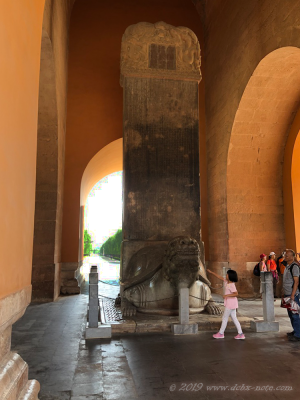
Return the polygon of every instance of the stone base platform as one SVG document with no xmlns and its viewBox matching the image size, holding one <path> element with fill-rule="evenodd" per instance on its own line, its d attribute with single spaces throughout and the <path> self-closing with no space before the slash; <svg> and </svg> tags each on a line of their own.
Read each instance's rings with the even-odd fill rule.
<svg viewBox="0 0 300 400">
<path fill-rule="evenodd" d="M 89 323 L 87 323 L 86 326 L 85 337 L 87 340 L 90 339 L 109 338 L 111 337 L 111 325 L 107 324 L 102 324 L 98 323 L 98 329 L 97 327 L 93 328 L 89 327 Z"/>
<path fill-rule="evenodd" d="M 251 321 L 251 329 L 255 331 L 256 332 L 279 332 L 279 322 L 275 321 L 269 322 L 265 321 L 261 318 L 253 318 L 255 319 Z"/>
<path fill-rule="evenodd" d="M 111 329 L 112 335 L 116 334 L 129 333 L 165 332 L 172 332 L 172 324 L 179 324 L 179 316 L 146 315 L 139 313 L 133 317 L 123 318 L 119 308 L 114 307 L 113 301 L 108 300 L 103 303 L 105 321 L 101 321 L 111 325 Z M 213 331 L 217 332 L 220 328 L 222 320 L 222 316 L 216 316 L 210 315 L 204 312 L 199 314 L 191 315 L 189 321 L 190 324 L 198 324 L 198 331 Z M 243 329 L 250 328 L 250 322 L 252 318 L 237 315 Z M 230 319 L 228 322 L 227 329 L 236 329 L 234 324 Z"/>
<path fill-rule="evenodd" d="M 197 334 L 198 332 L 198 325 L 195 323 L 191 323 L 187 324 L 172 324 L 171 329 L 172 333 L 175 335 L 186 335 Z"/>
</svg>

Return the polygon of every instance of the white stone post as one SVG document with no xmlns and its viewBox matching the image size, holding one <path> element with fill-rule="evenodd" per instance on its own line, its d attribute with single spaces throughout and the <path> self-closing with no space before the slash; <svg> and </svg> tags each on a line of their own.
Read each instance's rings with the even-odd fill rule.
<svg viewBox="0 0 300 400">
<path fill-rule="evenodd" d="M 86 325 L 86 332 L 85 337 L 86 339 L 109 338 L 111 337 L 111 325 L 106 324 L 102 324 L 99 320 L 100 310 L 99 305 L 98 282 L 98 270 L 97 266 L 92 266 L 89 275 L 89 298 L 88 321 Z"/>
<path fill-rule="evenodd" d="M 99 316 L 99 307 L 98 286 L 98 275 L 97 266 L 92 266 L 89 275 L 89 316 L 88 320 L 89 324 L 89 328 L 98 328 Z"/>
<path fill-rule="evenodd" d="M 181 290 L 180 288 L 179 303 L 179 320 L 180 324 L 189 324 L 189 289 L 187 288 L 182 288 Z"/>
<path fill-rule="evenodd" d="M 263 319 L 259 318 L 255 318 L 250 322 L 251 329 L 257 332 L 275 332 L 279 331 L 279 323 L 275 321 L 274 305 L 273 282 L 272 272 L 261 272 L 260 276 L 262 285 L 262 290 L 263 290 L 262 294 L 263 310 Z"/>
<path fill-rule="evenodd" d="M 179 324 L 173 324 L 172 327 L 172 332 L 174 335 L 178 335 L 195 334 L 198 332 L 198 324 L 194 323 L 189 323 L 189 288 L 181 288 L 179 291 Z"/>
</svg>

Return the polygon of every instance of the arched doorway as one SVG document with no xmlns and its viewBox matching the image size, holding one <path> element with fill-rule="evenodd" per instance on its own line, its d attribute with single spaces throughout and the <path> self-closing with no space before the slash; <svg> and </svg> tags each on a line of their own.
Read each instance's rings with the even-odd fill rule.
<svg viewBox="0 0 300 400">
<path fill-rule="evenodd" d="M 285 47 L 276 50 L 267 55 L 259 64 L 250 79 L 240 102 L 233 125 L 229 147 L 227 165 L 227 198 L 228 232 L 228 260 L 231 267 L 239 270 L 242 278 L 241 292 L 249 293 L 253 290 L 252 281 L 252 274 L 253 264 L 262 252 L 267 253 L 271 251 L 280 252 L 286 245 L 284 222 L 283 187 L 283 171 L 284 151 L 289 131 L 299 106 L 300 94 L 300 75 L 298 66 L 300 61 L 300 49 L 292 47 Z"/>
<path fill-rule="evenodd" d="M 92 189 L 102 178 L 115 172 L 121 171 L 123 168 L 123 139 L 121 138 L 112 142 L 99 151 L 91 160 L 84 171 L 81 183 L 80 198 L 80 214 L 79 237 L 79 250 L 78 259 L 80 268 L 82 264 L 84 255 L 83 252 L 84 228 L 84 209 L 88 196 Z M 79 269 L 76 275 L 79 276 Z"/>
</svg>

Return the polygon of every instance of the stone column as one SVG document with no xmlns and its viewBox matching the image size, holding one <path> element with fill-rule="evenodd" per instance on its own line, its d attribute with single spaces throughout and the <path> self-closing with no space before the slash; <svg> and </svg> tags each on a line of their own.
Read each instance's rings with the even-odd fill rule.
<svg viewBox="0 0 300 400">
<path fill-rule="evenodd" d="M 179 294 L 179 324 L 173 324 L 171 325 L 171 329 L 173 334 L 177 335 L 196 334 L 198 331 L 198 324 L 196 323 L 189 323 L 189 289 L 187 288 L 181 288 Z"/>
<path fill-rule="evenodd" d="M 79 288 L 84 280 L 84 276 L 82 273 L 81 268 L 83 264 L 84 254 L 84 213 L 85 207 L 84 205 L 80 207 L 79 232 L 79 242 L 78 263 L 78 267 L 75 272 L 75 277 L 78 283 Z"/>
<path fill-rule="evenodd" d="M 59 294 L 60 278 L 60 255 L 59 232 L 61 224 L 60 211 L 61 206 L 59 193 L 58 142 L 58 122 L 56 92 L 54 58 L 50 39 L 43 29 L 41 51 L 40 76 L 38 111 L 37 151 L 36 164 L 36 191 L 35 208 L 34 231 L 33 253 L 32 270 L 32 300 L 40 302 L 43 301 L 55 301 Z"/>
<path fill-rule="evenodd" d="M 263 308 L 263 319 L 255 318 L 251 323 L 251 328 L 257 332 L 279 331 L 279 323 L 275 321 L 274 304 L 273 281 L 272 272 L 261 272 L 261 278 L 263 293 L 262 292 Z"/>
<path fill-rule="evenodd" d="M 98 327 L 99 317 L 99 309 L 98 288 L 98 275 L 97 266 L 92 266 L 90 271 L 89 278 L 89 320 L 88 318 L 90 328 L 96 328 Z"/>
<path fill-rule="evenodd" d="M 154 24 L 140 23 L 128 27 L 123 35 L 121 55 L 121 83 L 124 92 L 123 131 L 124 148 L 123 187 L 123 239 L 121 269 L 121 280 L 126 280 L 126 267 L 132 255 L 144 246 L 167 242 L 176 236 L 188 235 L 196 239 L 201 245 L 200 224 L 199 154 L 198 125 L 199 121 L 198 106 L 198 85 L 201 78 L 200 67 L 200 48 L 196 35 L 187 28 L 181 27 L 176 28 L 163 22 Z"/>
<path fill-rule="evenodd" d="M 79 252 L 78 256 L 79 268 L 81 267 L 83 263 L 84 253 L 84 214 L 85 206 L 81 206 L 80 209 L 79 229 Z"/>
<path fill-rule="evenodd" d="M 90 270 L 89 277 L 89 294 L 88 317 L 88 321 L 86 325 L 85 337 L 88 341 L 88 339 L 106 338 L 111 338 L 111 325 L 100 322 L 100 311 L 98 293 L 98 270 L 97 266 L 92 266 Z"/>
<path fill-rule="evenodd" d="M 60 290 L 62 294 L 80 294 L 80 287 L 83 281 L 84 281 L 84 277 L 81 273 L 80 269 L 83 264 L 84 253 L 83 249 L 84 249 L 84 206 L 80 206 L 79 229 L 79 243 L 78 262 L 62 263 L 61 266 L 61 285 Z"/>
</svg>

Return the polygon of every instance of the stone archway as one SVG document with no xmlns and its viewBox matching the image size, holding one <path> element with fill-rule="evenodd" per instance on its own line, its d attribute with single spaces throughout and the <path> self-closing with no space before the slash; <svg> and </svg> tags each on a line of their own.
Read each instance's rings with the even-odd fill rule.
<svg viewBox="0 0 300 400">
<path fill-rule="evenodd" d="M 37 149 L 36 174 L 36 192 L 33 249 L 32 284 L 32 300 L 54 301 L 58 296 L 60 287 L 59 274 L 59 266 L 57 263 L 57 225 L 58 187 L 58 121 L 56 88 L 55 69 L 52 44 L 47 32 L 44 30 L 42 31 L 40 74 L 38 116 Z"/>
<path fill-rule="evenodd" d="M 267 55 L 257 66 L 247 85 L 237 110 L 232 130 L 228 154 L 227 167 L 227 192 L 228 238 L 229 248 L 227 257 L 231 267 L 239 269 L 242 280 L 241 290 L 248 293 L 252 291 L 252 268 L 260 253 L 272 251 L 278 252 L 285 247 L 284 211 L 283 200 L 283 170 L 284 150 L 291 125 L 299 106 L 300 94 L 300 73 L 298 68 L 300 60 L 300 49 L 293 47 L 285 47 L 276 50 Z"/>
</svg>

